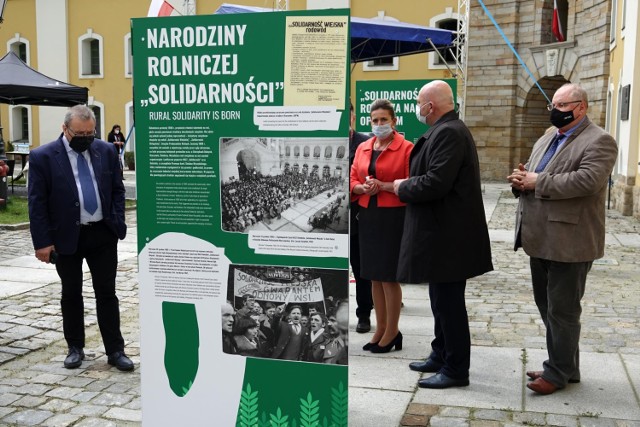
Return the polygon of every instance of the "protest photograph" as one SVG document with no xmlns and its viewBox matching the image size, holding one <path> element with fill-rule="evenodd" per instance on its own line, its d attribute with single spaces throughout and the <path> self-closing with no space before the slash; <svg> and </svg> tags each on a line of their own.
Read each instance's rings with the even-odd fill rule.
<svg viewBox="0 0 640 427">
<path fill-rule="evenodd" d="M 347 365 L 348 356 L 348 270 L 274 266 L 242 265 L 231 265 L 229 271 L 226 303 L 222 307 L 222 331 L 223 349 L 225 353 L 245 356 L 317 363 Z"/>
<path fill-rule="evenodd" d="M 349 173 L 346 152 L 347 140 L 343 138 L 220 138 L 220 166 L 222 229 L 229 232 L 247 233 L 253 231 L 332 233 L 348 234 L 348 181 Z"/>
</svg>

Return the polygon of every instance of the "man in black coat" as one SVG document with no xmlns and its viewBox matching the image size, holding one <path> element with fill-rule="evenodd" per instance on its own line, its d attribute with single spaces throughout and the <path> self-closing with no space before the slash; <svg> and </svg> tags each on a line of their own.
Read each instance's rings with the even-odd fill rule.
<svg viewBox="0 0 640 427">
<path fill-rule="evenodd" d="M 350 240 L 350 261 L 354 278 L 356 282 L 356 304 L 357 302 L 356 314 L 358 321 L 356 328 L 356 332 L 361 333 L 369 332 L 371 328 L 370 319 L 370 314 L 373 307 L 373 303 L 371 289 L 371 280 L 360 278 L 360 260 L 358 222 L 357 213 L 358 215 L 359 206 L 357 202 L 350 203 L 350 228 L 349 232 Z M 349 146 L 349 171 L 351 169 L 357 148 L 360 144 L 370 138 L 368 135 L 355 131 L 354 126 L 356 117 L 352 104 L 350 110 L 351 116 Z"/>
<path fill-rule="evenodd" d="M 419 380 L 419 386 L 426 388 L 445 388 L 469 385 L 470 347 L 470 335 L 465 300 L 466 280 L 492 270 L 490 243 L 482 198 L 479 165 L 475 143 L 468 129 L 455 112 L 452 90 L 446 82 L 437 80 L 426 84 L 420 91 L 417 99 L 416 114 L 419 121 L 432 127 L 417 141 L 410 157 L 410 178 L 394 181 L 394 190 L 403 202 L 407 203 L 402 243 L 399 257 L 398 280 L 402 283 L 428 283 L 430 300 L 435 324 L 431 355 L 424 361 L 410 363 L 410 369 L 422 372 L 431 372 L 437 375 Z"/>
</svg>

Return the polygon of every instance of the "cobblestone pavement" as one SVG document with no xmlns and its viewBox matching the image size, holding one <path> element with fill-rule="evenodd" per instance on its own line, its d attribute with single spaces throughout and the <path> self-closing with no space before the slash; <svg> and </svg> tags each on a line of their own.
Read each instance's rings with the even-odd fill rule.
<svg viewBox="0 0 640 427">
<path fill-rule="evenodd" d="M 95 306 L 90 283 L 85 288 L 87 347 L 87 359 L 80 369 L 66 370 L 62 365 L 66 350 L 59 311 L 59 283 L 52 283 L 24 293 L 3 298 L 0 302 L 0 426 L 139 426 L 141 419 L 137 277 L 137 259 L 133 257 L 120 262 L 118 270 L 118 294 L 121 302 L 122 324 L 127 353 L 137 365 L 134 373 L 123 373 L 107 365 L 95 318 Z M 473 346 L 495 349 L 544 349 L 544 329 L 532 299 L 528 259 L 521 251 L 514 252 L 512 241 L 515 201 L 508 191 L 501 193 L 489 220 L 495 271 L 468 283 L 467 296 Z M 616 355 L 640 355 L 640 221 L 607 211 L 607 245 L 604 259 L 597 262 L 590 273 L 583 304 L 581 351 Z M 478 408 L 463 400 L 450 405 L 421 404 L 414 397 L 403 412 L 401 426 L 453 426 L 494 427 L 528 425 L 640 427 L 640 418 L 633 420 L 602 417 L 597 411 L 586 411 L 572 416 L 546 411 L 522 411 L 511 408 Z M 2 249 L 0 256 L 0 272 L 6 268 L 6 262 L 33 253 L 28 230 L 0 230 Z M 135 227 L 135 211 L 127 212 L 127 222 Z M 640 408 L 638 383 L 636 378 L 635 401 Z M 384 408 L 385 400 L 371 403 Z M 371 426 L 388 427 L 371 421 Z M 487 184 L 499 189 L 506 185 Z"/>
</svg>

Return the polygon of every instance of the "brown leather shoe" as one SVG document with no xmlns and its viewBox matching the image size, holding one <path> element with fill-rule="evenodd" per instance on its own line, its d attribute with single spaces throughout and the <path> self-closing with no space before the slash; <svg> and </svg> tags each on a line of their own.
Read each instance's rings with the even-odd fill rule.
<svg viewBox="0 0 640 427">
<path fill-rule="evenodd" d="M 531 380 L 535 380 L 541 377 L 544 371 L 527 371 L 526 374 Z M 568 382 L 571 383 L 580 383 L 580 379 L 569 379 Z"/>
<path fill-rule="evenodd" d="M 540 377 L 535 380 L 527 384 L 528 388 L 539 394 L 548 395 L 554 393 L 559 388 L 541 377 Z"/>
</svg>

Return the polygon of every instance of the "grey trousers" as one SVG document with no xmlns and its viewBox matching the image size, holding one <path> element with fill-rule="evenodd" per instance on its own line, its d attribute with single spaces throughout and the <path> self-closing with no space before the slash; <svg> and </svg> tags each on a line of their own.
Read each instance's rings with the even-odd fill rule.
<svg viewBox="0 0 640 427">
<path fill-rule="evenodd" d="M 593 261 L 572 263 L 559 262 L 531 257 L 530 262 L 534 298 L 546 328 L 546 338 L 548 358 L 543 364 L 544 371 L 543 378 L 559 387 L 564 387 L 571 380 L 580 380 L 579 355 L 579 341 L 581 329 L 580 317 L 582 309 L 580 301 L 584 295 L 587 275 L 591 268 Z"/>
</svg>

